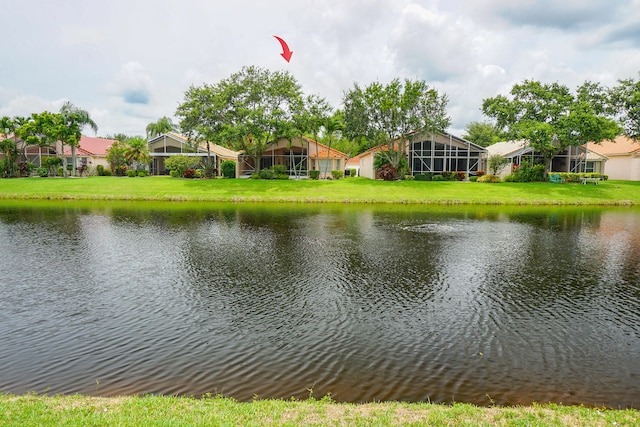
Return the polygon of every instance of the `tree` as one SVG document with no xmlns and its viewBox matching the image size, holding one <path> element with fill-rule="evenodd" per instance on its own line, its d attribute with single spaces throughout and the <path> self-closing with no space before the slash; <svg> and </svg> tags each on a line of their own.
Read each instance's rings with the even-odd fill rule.
<svg viewBox="0 0 640 427">
<path fill-rule="evenodd" d="M 488 168 L 492 175 L 498 175 L 501 168 L 509 162 L 509 160 L 500 154 L 494 154 L 489 157 L 488 162 Z"/>
<path fill-rule="evenodd" d="M 241 150 L 253 160 L 256 173 L 260 172 L 260 165 L 263 153 L 267 150 L 269 146 L 281 138 L 290 139 L 303 133 L 304 129 L 299 129 L 300 123 L 298 118 L 304 108 L 304 104 L 301 86 L 289 72 L 271 71 L 252 66 L 243 68 L 240 72 L 234 74 L 228 79 L 222 82 L 226 102 L 230 107 L 227 116 L 225 134 L 228 140 L 232 141 L 236 144 L 236 148 Z"/>
<path fill-rule="evenodd" d="M 119 141 L 115 141 L 107 151 L 106 159 L 110 164 L 110 166 L 112 173 L 123 175 L 122 171 L 126 168 L 127 161 L 125 157 L 125 153 L 127 149 L 125 143 Z"/>
<path fill-rule="evenodd" d="M 324 172 L 325 176 L 329 172 L 327 169 L 329 165 L 329 161 L 331 146 L 333 141 L 333 137 L 338 133 L 343 131 L 344 127 L 343 116 L 341 111 L 337 111 L 335 114 L 330 117 L 326 118 L 323 124 L 323 128 L 324 136 L 328 141 L 327 160 L 325 163 L 325 170 Z"/>
<path fill-rule="evenodd" d="M 636 81 L 632 79 L 620 80 L 618 85 L 611 90 L 611 97 L 625 135 L 635 140 L 640 140 L 640 80 Z"/>
<path fill-rule="evenodd" d="M 409 143 L 416 134 L 444 131 L 450 124 L 450 118 L 446 115 L 447 96 L 439 94 L 437 90 L 428 86 L 424 80 L 415 81 L 395 79 L 386 86 L 378 82 L 373 83 L 363 89 L 356 83 L 352 89 L 346 92 L 343 99 L 345 127 L 344 131 L 348 138 L 355 139 L 363 136 L 379 144 L 385 144 L 387 149 L 382 151 L 383 156 L 387 157 L 391 166 L 398 169 L 401 161 L 404 157 Z"/>
<path fill-rule="evenodd" d="M 66 101 L 60 109 L 60 113 L 62 121 L 62 126 L 58 128 L 58 139 L 61 143 L 63 157 L 64 155 L 64 144 L 70 145 L 72 152 L 72 174 L 76 176 L 76 149 L 79 143 L 82 133 L 82 129 L 86 126 L 88 126 L 97 133 L 98 128 L 96 124 L 91 118 L 87 111 L 76 107 L 73 103 Z"/>
<path fill-rule="evenodd" d="M 5 116 L 0 119 L 0 151 L 3 155 L 4 158 L 0 161 L 0 176 L 4 178 L 9 177 L 16 177 L 18 173 L 17 161 L 18 153 L 16 142 L 8 137 L 11 135 L 15 136 L 15 121 L 9 117 Z"/>
<path fill-rule="evenodd" d="M 615 121 L 607 116 L 606 107 L 598 100 L 601 92 L 599 85 L 586 82 L 574 94 L 565 86 L 558 83 L 544 84 L 536 81 L 527 80 L 513 86 L 509 98 L 501 95 L 483 100 L 482 110 L 484 114 L 496 120 L 497 129 L 505 130 L 508 138 L 527 141 L 532 148 L 544 158 L 545 176 L 550 168 L 552 158 L 570 146 L 580 146 L 592 141 L 597 142 L 614 139 L 620 129 Z"/>
<path fill-rule="evenodd" d="M 151 161 L 151 157 L 149 153 L 147 142 L 143 137 L 137 136 L 126 139 L 125 146 L 123 153 L 124 158 L 128 164 L 136 168 L 138 164 L 147 164 Z"/>
<path fill-rule="evenodd" d="M 177 126 L 172 122 L 171 118 L 164 116 L 159 119 L 155 122 L 151 123 L 147 125 L 146 130 L 147 140 L 163 134 L 171 131 L 178 130 L 178 126 Z"/>
<path fill-rule="evenodd" d="M 501 141 L 503 138 L 501 132 L 496 127 L 496 126 L 490 123 L 474 121 L 469 123 L 465 129 L 465 134 L 463 134 L 463 138 L 480 146 L 485 147 Z"/>
</svg>

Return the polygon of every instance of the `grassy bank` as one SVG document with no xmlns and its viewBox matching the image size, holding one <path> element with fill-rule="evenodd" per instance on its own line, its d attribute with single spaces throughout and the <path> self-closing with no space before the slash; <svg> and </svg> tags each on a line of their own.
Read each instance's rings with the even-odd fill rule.
<svg viewBox="0 0 640 427">
<path fill-rule="evenodd" d="M 241 403 L 232 399 L 215 397 L 200 399 L 152 396 L 103 398 L 80 396 L 70 396 L 2 395 L 0 399 L 0 426 L 227 426 L 301 426 L 308 425 L 331 426 L 395 426 L 399 425 L 478 426 L 634 426 L 640 425 L 640 410 L 614 410 L 554 405 L 534 405 L 526 407 L 500 407 L 482 408 L 467 404 L 441 405 L 420 403 L 416 404 L 396 403 L 341 404 L 324 400 L 291 401 L 277 400 L 258 400 L 248 403 Z"/>
<path fill-rule="evenodd" d="M 238 179 L 196 180 L 178 179 L 165 177 L 129 178 L 105 177 L 84 178 L 40 178 L 4 179 L 0 181 L 0 198 L 7 199 L 109 200 L 203 201 L 220 202 L 320 202 L 448 204 L 545 205 L 640 205 L 640 182 L 618 181 L 609 181 L 596 185 L 538 183 L 510 183 L 486 184 L 467 182 L 421 182 L 413 181 L 387 182 L 356 178 L 328 181 L 297 180 L 277 181 Z"/>
</svg>

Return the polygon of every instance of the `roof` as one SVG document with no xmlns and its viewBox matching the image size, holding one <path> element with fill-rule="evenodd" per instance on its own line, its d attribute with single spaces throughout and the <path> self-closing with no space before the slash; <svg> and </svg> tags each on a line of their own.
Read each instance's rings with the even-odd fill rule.
<svg viewBox="0 0 640 427">
<path fill-rule="evenodd" d="M 618 136 L 612 141 L 608 141 L 606 140 L 599 143 L 592 143 L 588 145 L 589 149 L 597 153 L 607 156 L 620 156 L 636 154 L 636 155 L 640 155 L 640 142 L 624 136 Z"/>
<path fill-rule="evenodd" d="M 506 157 L 528 147 L 527 141 L 506 141 L 495 143 L 485 148 L 489 155 L 493 155 L 498 154 Z"/>
<path fill-rule="evenodd" d="M 78 146 L 75 153 L 80 156 L 107 156 L 107 151 L 116 140 L 95 137 L 81 136 Z M 66 156 L 71 156 L 71 147 L 65 146 L 64 152 Z"/>
<path fill-rule="evenodd" d="M 219 156 L 219 157 L 236 159 L 240 153 L 236 151 L 227 148 L 214 143 L 209 143 L 209 151 Z M 190 142 L 187 136 L 180 134 L 176 132 L 168 132 L 165 134 L 161 134 L 147 141 L 149 145 L 165 137 L 166 136 L 175 140 L 186 144 Z M 200 141 L 198 146 L 202 149 L 206 151 L 206 141 Z"/>
<path fill-rule="evenodd" d="M 325 158 L 330 158 L 334 159 L 339 158 L 348 158 L 347 154 L 335 149 L 331 148 L 324 144 L 307 137 L 302 137 L 302 139 L 307 141 L 313 145 L 318 147 L 318 151 L 317 154 L 311 154 L 308 158 L 315 158 L 319 157 L 320 159 Z"/>
</svg>

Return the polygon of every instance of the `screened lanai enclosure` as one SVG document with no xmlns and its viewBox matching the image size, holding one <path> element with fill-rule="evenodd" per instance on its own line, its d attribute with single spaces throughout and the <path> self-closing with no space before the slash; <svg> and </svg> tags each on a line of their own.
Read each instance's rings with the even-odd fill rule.
<svg viewBox="0 0 640 427">
<path fill-rule="evenodd" d="M 486 150 L 482 147 L 471 142 L 447 133 L 437 133 L 431 135 L 427 135 L 414 140 L 411 144 L 409 150 L 409 160 L 413 175 L 429 173 L 438 174 L 445 172 L 465 172 L 467 176 L 475 175 L 479 170 L 486 171 Z"/>
</svg>

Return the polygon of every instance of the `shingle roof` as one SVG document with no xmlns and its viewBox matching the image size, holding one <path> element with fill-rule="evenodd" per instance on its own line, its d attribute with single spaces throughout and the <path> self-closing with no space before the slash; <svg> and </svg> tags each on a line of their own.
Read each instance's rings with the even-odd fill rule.
<svg viewBox="0 0 640 427">
<path fill-rule="evenodd" d="M 78 146 L 76 150 L 76 154 L 82 156 L 107 156 L 107 150 L 116 140 L 101 138 L 93 137 L 81 136 Z M 71 147 L 65 146 L 64 152 L 66 156 L 71 156 Z"/>
<path fill-rule="evenodd" d="M 589 149 L 600 154 L 608 156 L 614 156 L 636 154 L 640 154 L 640 142 L 634 140 L 623 136 L 617 136 L 614 141 L 603 141 L 599 143 L 590 143 L 588 146 Z"/>
</svg>

